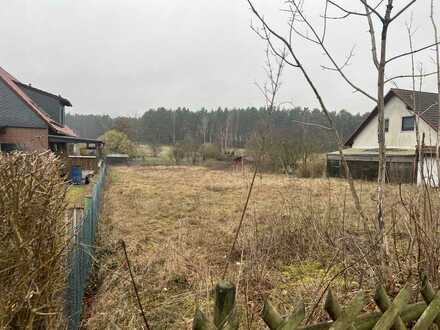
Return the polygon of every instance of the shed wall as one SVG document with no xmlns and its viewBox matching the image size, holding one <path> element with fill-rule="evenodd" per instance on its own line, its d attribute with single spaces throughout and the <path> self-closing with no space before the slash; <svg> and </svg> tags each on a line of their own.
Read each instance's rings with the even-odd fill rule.
<svg viewBox="0 0 440 330">
<path fill-rule="evenodd" d="M 390 183 L 414 183 L 416 180 L 416 174 L 414 161 L 402 162 L 398 162 L 388 161 L 386 165 L 386 180 Z M 347 162 L 353 179 L 373 181 L 377 180 L 378 174 L 378 161 L 348 160 Z M 340 160 L 327 160 L 327 177 L 346 177 Z"/>
</svg>

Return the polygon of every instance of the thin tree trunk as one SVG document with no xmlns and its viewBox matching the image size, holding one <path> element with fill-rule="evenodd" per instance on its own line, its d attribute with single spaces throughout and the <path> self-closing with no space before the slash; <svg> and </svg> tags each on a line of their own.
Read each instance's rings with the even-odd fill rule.
<svg viewBox="0 0 440 330">
<path fill-rule="evenodd" d="M 382 267 L 382 275 L 389 281 L 388 260 L 388 247 L 385 230 L 384 209 L 384 190 L 386 175 L 386 148 L 384 122 L 384 112 L 385 104 L 384 93 L 385 77 L 386 55 L 387 39 L 388 29 L 392 8 L 393 0 L 388 0 L 387 8 L 382 28 L 380 56 L 378 70 L 378 94 L 377 96 L 378 102 L 377 106 L 378 110 L 378 134 L 379 156 L 377 190 L 377 221 L 380 246 L 380 255 Z"/>
<path fill-rule="evenodd" d="M 434 16 L 435 16 L 434 9 L 434 0 L 431 0 L 431 15 L 430 17 L 434 32 L 434 36 L 436 45 L 435 48 L 436 52 L 436 56 L 437 80 L 437 86 L 438 100 L 437 100 L 439 115 L 439 121 L 440 121 L 440 47 L 438 43 L 439 41 L 438 28 Z M 437 121 L 437 130 L 436 151 L 436 155 L 437 177 L 437 185 L 440 186 L 440 153 L 439 149 L 440 139 L 440 122 Z"/>
</svg>

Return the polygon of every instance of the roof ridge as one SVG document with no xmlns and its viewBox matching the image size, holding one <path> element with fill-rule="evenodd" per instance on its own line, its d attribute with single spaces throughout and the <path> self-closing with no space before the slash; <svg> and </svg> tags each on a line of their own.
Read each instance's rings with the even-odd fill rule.
<svg viewBox="0 0 440 330">
<path fill-rule="evenodd" d="M 13 76 L 8 72 L 0 66 L 0 76 L 5 76 L 7 77 L 11 80 L 15 82 L 19 82 L 19 80 Z"/>
<path fill-rule="evenodd" d="M 420 91 L 416 91 L 409 89 L 395 88 L 391 88 L 390 90 L 395 91 L 402 91 L 411 92 L 427 94 L 432 94 L 436 95 L 439 93 L 433 92 Z"/>
<path fill-rule="evenodd" d="M 71 106 L 71 105 L 70 101 L 60 95 L 57 95 L 47 91 L 41 89 L 33 86 L 30 84 L 26 84 L 18 81 L 15 83 L 17 83 L 21 86 L 26 87 L 24 88 L 29 88 L 36 91 L 46 95 L 57 99 L 61 101 L 67 106 Z"/>
<path fill-rule="evenodd" d="M 55 121 L 50 118 L 45 111 L 38 106 L 18 85 L 19 81 L 15 79 L 15 78 L 2 68 L 0 66 L 0 79 L 3 80 L 10 89 L 35 113 L 51 128 L 57 132 L 63 134 L 72 136 L 76 136 L 72 129 L 67 126 L 59 125 L 61 126 L 54 125 Z"/>
</svg>

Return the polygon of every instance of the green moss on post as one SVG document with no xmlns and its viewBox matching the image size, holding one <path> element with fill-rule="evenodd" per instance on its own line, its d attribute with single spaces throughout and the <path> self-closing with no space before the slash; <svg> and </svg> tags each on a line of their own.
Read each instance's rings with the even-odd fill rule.
<svg viewBox="0 0 440 330">
<path fill-rule="evenodd" d="M 353 324 L 358 315 L 362 310 L 364 302 L 364 298 L 362 293 L 360 291 L 355 297 L 348 307 L 345 308 L 337 319 L 333 324 L 330 329 L 335 330 L 354 329 Z"/>
<path fill-rule="evenodd" d="M 217 329 L 213 323 L 201 312 L 199 308 L 197 308 L 193 321 L 193 325 L 192 329 L 195 330 L 213 330 Z"/>
<path fill-rule="evenodd" d="M 264 304 L 263 310 L 262 313 L 262 318 L 270 329 L 276 329 L 282 324 L 283 320 L 283 319 L 274 307 L 271 302 L 267 299 Z"/>
<path fill-rule="evenodd" d="M 238 324 L 236 312 L 235 301 L 236 290 L 235 286 L 231 283 L 227 281 L 220 281 L 217 285 L 215 289 L 215 296 L 214 319 L 214 325 L 221 329 L 227 324 L 230 329 L 238 329 Z"/>
<path fill-rule="evenodd" d="M 422 273 L 422 278 L 421 293 L 427 305 L 428 305 L 433 301 L 435 297 L 435 293 L 429 280 L 426 273 Z M 437 326 L 440 330 L 440 315 L 437 315 L 437 316 L 434 321 L 435 324 L 437 324 Z"/>
<path fill-rule="evenodd" d="M 331 289 L 329 289 L 328 292 L 325 303 L 324 308 L 331 318 L 333 320 L 335 320 L 339 318 L 342 313 L 342 309 L 333 294 Z"/>
<path fill-rule="evenodd" d="M 410 298 L 410 293 L 406 288 L 402 288 L 396 297 L 391 305 L 378 321 L 373 329 L 373 330 L 377 330 L 388 329 L 394 324 L 397 318 L 401 313 L 404 307 L 407 305 Z"/>
<path fill-rule="evenodd" d="M 383 286 L 378 286 L 374 298 L 374 299 L 376 303 L 379 308 L 383 313 L 391 307 L 392 303 L 392 302 Z M 406 330 L 407 328 L 401 318 L 398 316 L 393 326 L 393 330 Z"/>
<path fill-rule="evenodd" d="M 419 319 L 413 329 L 414 330 L 422 330 L 427 329 L 431 326 L 438 315 L 439 315 L 440 311 L 440 296 L 436 295 L 435 297 L 428 306 Z"/>
</svg>

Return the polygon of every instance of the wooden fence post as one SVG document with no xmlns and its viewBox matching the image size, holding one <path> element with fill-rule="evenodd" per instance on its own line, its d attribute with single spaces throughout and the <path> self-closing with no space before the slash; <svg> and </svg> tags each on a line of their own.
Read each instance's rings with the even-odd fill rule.
<svg viewBox="0 0 440 330">
<path fill-rule="evenodd" d="M 405 330 L 410 322 L 416 321 L 413 330 L 427 330 L 434 322 L 437 326 L 440 322 L 440 292 L 436 294 L 425 274 L 422 278 L 422 284 L 420 290 L 425 301 L 409 304 L 410 292 L 407 288 L 402 288 L 393 301 L 382 286 L 377 287 L 374 300 L 380 311 L 371 312 L 360 314 L 363 308 L 364 302 L 364 295 L 360 291 L 346 307 L 340 305 L 330 289 L 325 300 L 324 308 L 332 320 L 312 325 L 299 326 L 305 318 L 305 308 L 302 302 L 289 317 L 283 317 L 272 304 L 269 300 L 265 301 L 261 317 L 270 330 L 350 330 L 354 329 L 361 330 L 383 330 L 388 329 Z M 193 322 L 193 330 L 239 330 L 237 309 L 235 301 L 235 285 L 223 281 L 218 283 L 215 289 L 215 303 L 213 320 L 209 319 L 197 308 Z"/>
<path fill-rule="evenodd" d="M 217 285 L 215 289 L 215 297 L 214 320 L 214 324 L 220 329 L 228 323 L 230 327 L 238 329 L 235 301 L 236 289 L 234 285 L 229 282 L 225 281 L 220 281 Z M 236 328 L 233 324 L 237 323 Z"/>
<path fill-rule="evenodd" d="M 397 318 L 401 313 L 404 307 L 408 304 L 410 297 L 409 291 L 405 288 L 402 288 L 390 306 L 383 314 L 374 327 L 373 330 L 378 330 L 389 329 L 395 322 Z"/>
<path fill-rule="evenodd" d="M 271 303 L 269 300 L 266 300 L 264 306 L 262 313 L 262 317 L 268 327 L 272 330 L 278 329 L 281 330 L 294 330 L 298 328 L 300 324 L 305 318 L 305 307 L 302 301 L 299 305 L 295 310 L 290 316 L 286 318 L 282 318 L 279 313 Z"/>
<path fill-rule="evenodd" d="M 392 303 L 383 286 L 378 286 L 374 298 L 376 304 L 383 313 L 385 313 L 387 309 L 391 307 Z M 401 316 L 398 316 L 393 326 L 393 330 L 406 330 L 407 328 L 400 317 Z"/>
<path fill-rule="evenodd" d="M 193 330 L 212 330 L 217 329 L 234 330 L 238 330 L 239 325 L 238 318 L 238 314 L 235 302 L 236 287 L 232 283 L 225 281 L 220 281 L 216 286 L 215 291 L 215 295 L 214 318 L 213 322 L 206 317 L 200 309 L 197 309 L 193 320 Z"/>
</svg>

